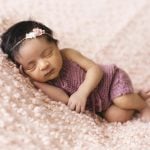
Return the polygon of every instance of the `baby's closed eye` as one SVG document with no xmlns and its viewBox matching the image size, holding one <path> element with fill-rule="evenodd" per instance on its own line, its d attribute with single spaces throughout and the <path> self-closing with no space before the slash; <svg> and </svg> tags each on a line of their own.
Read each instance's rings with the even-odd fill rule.
<svg viewBox="0 0 150 150">
<path fill-rule="evenodd" d="M 50 57 L 52 55 L 53 51 L 52 49 L 47 49 L 42 53 L 42 57 Z"/>
<path fill-rule="evenodd" d="M 34 61 L 30 62 L 25 68 L 25 70 L 30 70 L 35 68 L 36 66 L 36 62 Z"/>
</svg>

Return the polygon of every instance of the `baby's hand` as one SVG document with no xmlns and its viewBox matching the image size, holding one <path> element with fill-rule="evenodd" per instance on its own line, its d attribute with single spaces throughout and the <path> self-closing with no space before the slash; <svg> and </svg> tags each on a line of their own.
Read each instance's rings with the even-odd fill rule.
<svg viewBox="0 0 150 150">
<path fill-rule="evenodd" d="M 78 92 L 77 90 L 76 92 L 71 95 L 68 102 L 68 105 L 71 110 L 74 110 L 79 113 L 82 112 L 86 111 L 85 110 L 86 103 L 87 99 L 88 98 Z"/>
<path fill-rule="evenodd" d="M 141 112 L 141 119 L 144 121 L 150 122 L 150 106 L 148 106 L 144 108 Z"/>
<path fill-rule="evenodd" d="M 30 80 L 31 82 L 36 88 L 41 89 L 43 87 L 44 83 L 38 82 L 39 81 Z"/>
</svg>

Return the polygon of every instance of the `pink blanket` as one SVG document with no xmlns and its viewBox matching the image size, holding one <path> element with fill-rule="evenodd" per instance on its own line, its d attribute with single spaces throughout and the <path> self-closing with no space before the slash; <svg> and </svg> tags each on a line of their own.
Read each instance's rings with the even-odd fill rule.
<svg viewBox="0 0 150 150">
<path fill-rule="evenodd" d="M 84 1 L 78 0 L 50 0 L 44 1 L 38 0 L 31 2 L 31 0 L 18 0 L 14 1 L 2 0 L 0 2 L 1 9 L 0 28 L 1 33 L 8 27 L 17 21 L 24 19 L 32 18 L 44 23 L 53 29 L 55 33 L 55 37 L 60 40 L 59 47 L 71 47 L 77 49 L 90 58 L 100 63 L 114 63 L 123 68 L 128 72 L 133 82 L 135 90 L 150 87 L 150 71 L 149 67 L 150 63 L 150 4 L 149 0 L 116 0 L 112 1 L 102 0 L 88 0 Z M 35 89 L 31 84 L 28 79 L 21 75 L 15 65 L 7 60 L 5 55 L 0 52 L 0 149 L 6 150 L 11 149 L 20 150 L 18 149 L 61 150 L 65 149 L 72 150 L 116 150 L 143 149 L 147 150 L 150 149 L 150 123 L 146 123 L 141 121 L 139 116 L 134 117 L 134 119 L 123 124 L 119 123 L 108 123 L 104 121 L 98 126 L 94 123 L 93 118 L 85 114 L 78 114 L 70 110 L 64 104 L 55 102 L 50 99 L 39 90 Z"/>
</svg>

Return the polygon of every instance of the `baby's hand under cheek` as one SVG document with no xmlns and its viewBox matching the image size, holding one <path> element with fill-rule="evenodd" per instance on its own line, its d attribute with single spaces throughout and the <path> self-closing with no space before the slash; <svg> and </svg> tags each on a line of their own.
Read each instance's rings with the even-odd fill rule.
<svg viewBox="0 0 150 150">
<path fill-rule="evenodd" d="M 41 88 L 41 84 L 43 84 L 39 82 L 32 79 L 30 79 L 31 82 L 34 86 L 35 87 L 38 89 Z"/>
</svg>

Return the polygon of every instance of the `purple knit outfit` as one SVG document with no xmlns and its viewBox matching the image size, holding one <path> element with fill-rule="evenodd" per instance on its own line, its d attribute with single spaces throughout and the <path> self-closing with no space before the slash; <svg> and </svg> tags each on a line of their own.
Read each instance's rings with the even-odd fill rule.
<svg viewBox="0 0 150 150">
<path fill-rule="evenodd" d="M 131 93 L 133 93 L 133 89 L 132 84 L 128 75 L 122 70 L 115 65 L 101 65 L 102 68 L 104 73 L 102 78 L 100 82 L 97 87 L 97 88 L 94 89 L 89 96 L 87 101 L 86 108 L 91 111 L 102 112 L 100 111 L 105 111 L 112 103 L 113 99 L 119 96 Z M 64 59 L 63 66 L 61 71 L 59 77 L 51 81 L 49 81 L 49 83 L 58 87 L 64 90 L 69 96 L 73 94 L 79 87 L 83 81 L 84 81 L 86 72 L 77 64 L 69 60 Z M 94 106 L 95 108 L 92 107 Z"/>
</svg>

